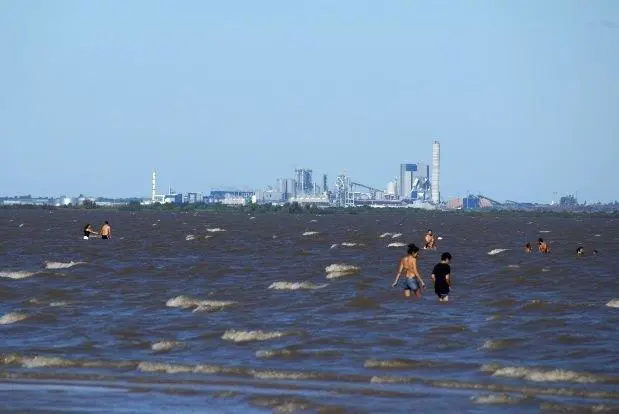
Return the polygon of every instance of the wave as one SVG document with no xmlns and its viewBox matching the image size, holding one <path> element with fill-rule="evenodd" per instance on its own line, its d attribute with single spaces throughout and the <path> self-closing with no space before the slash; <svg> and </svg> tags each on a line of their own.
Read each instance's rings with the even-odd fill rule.
<svg viewBox="0 0 619 414">
<path fill-rule="evenodd" d="M 402 384 L 409 383 L 413 381 L 414 380 L 408 377 L 398 376 L 374 376 L 370 379 L 370 383 L 381 384 Z"/>
<path fill-rule="evenodd" d="M 306 289 L 311 290 L 320 289 L 325 287 L 329 285 L 327 284 L 316 285 L 310 282 L 291 282 L 279 281 L 277 282 L 273 282 L 267 289 L 282 290 L 293 290 Z"/>
<path fill-rule="evenodd" d="M 362 246 L 362 244 L 360 244 L 352 242 L 344 242 L 340 245 L 344 247 L 349 247 Z"/>
<path fill-rule="evenodd" d="M 586 383 L 592 383 L 604 381 L 602 377 L 587 373 L 580 373 L 568 370 L 554 369 L 547 370 L 534 368 L 520 367 L 510 367 L 512 366 L 503 367 L 495 365 L 482 365 L 481 371 L 491 373 L 492 376 L 502 376 L 512 378 L 519 378 L 535 382 L 563 382 Z"/>
<path fill-rule="evenodd" d="M 24 320 L 29 316 L 28 314 L 17 312 L 10 312 L 0 317 L 0 325 L 3 325 L 10 324 Z"/>
<path fill-rule="evenodd" d="M 222 339 L 238 343 L 239 342 L 262 341 L 278 338 L 285 336 L 286 334 L 282 332 L 277 331 L 269 332 L 265 332 L 260 330 L 252 331 L 244 331 L 228 330 L 222 335 Z"/>
<path fill-rule="evenodd" d="M 190 241 L 195 240 L 196 237 L 192 234 L 188 234 L 185 238 L 186 241 Z"/>
<path fill-rule="evenodd" d="M 182 342 L 170 341 L 162 341 L 154 343 L 151 345 L 151 349 L 155 352 L 166 352 L 172 350 L 173 348 L 182 346 L 183 344 Z"/>
<path fill-rule="evenodd" d="M 404 247 L 407 245 L 404 243 L 398 242 L 394 242 L 389 244 L 386 246 L 391 248 L 395 247 Z"/>
<path fill-rule="evenodd" d="M 218 232 L 226 232 L 227 230 L 217 227 L 215 228 L 207 228 L 206 231 L 209 232 L 215 233 Z"/>
<path fill-rule="evenodd" d="M 510 249 L 493 249 L 486 254 L 491 255 L 496 255 L 508 250 Z"/>
<path fill-rule="evenodd" d="M 302 232 L 302 236 L 310 236 L 319 234 L 319 232 L 315 231 L 307 231 L 303 233 Z"/>
<path fill-rule="evenodd" d="M 477 404 L 514 404 L 518 403 L 524 399 L 524 397 L 513 396 L 506 394 L 490 394 L 489 395 L 475 396 L 471 397 L 472 401 Z"/>
<path fill-rule="evenodd" d="M 338 244 L 332 244 L 330 248 L 333 249 L 339 246 Z"/>
<path fill-rule="evenodd" d="M 61 269 L 71 268 L 71 267 L 82 264 L 85 264 L 85 262 L 77 262 L 71 261 L 67 263 L 63 262 L 59 262 L 47 261 L 45 263 L 45 268 L 50 270 Z"/>
<path fill-rule="evenodd" d="M 0 357 L 0 363 L 7 365 L 20 365 L 25 368 L 55 367 L 67 367 L 76 366 L 75 362 L 61 358 L 55 357 L 33 356 L 35 357 L 23 357 L 13 354 Z"/>
<path fill-rule="evenodd" d="M 59 307 L 66 306 L 70 304 L 70 302 L 66 301 L 53 301 L 49 303 L 50 308 L 51 307 Z"/>
<path fill-rule="evenodd" d="M 520 265 L 516 264 L 511 264 L 506 267 L 512 269 L 516 269 L 520 268 Z"/>
<path fill-rule="evenodd" d="M 314 373 L 308 372 L 297 372 L 275 371 L 264 371 L 250 370 L 251 375 L 258 379 L 286 380 L 314 379 L 320 377 L 319 375 Z"/>
<path fill-rule="evenodd" d="M 499 339 L 495 340 L 489 340 L 485 341 L 483 345 L 479 348 L 482 349 L 495 350 L 499 350 L 507 348 L 514 344 L 516 344 L 518 341 L 514 339 L 509 339 L 501 340 L 503 339 Z"/>
<path fill-rule="evenodd" d="M 272 358 L 278 356 L 292 356 L 298 354 L 298 352 L 296 351 L 291 350 L 287 349 L 279 349 L 277 350 L 260 350 L 256 351 L 255 356 L 258 358 Z"/>
<path fill-rule="evenodd" d="M 402 236 L 402 233 L 396 233 L 390 236 L 392 237 L 390 238 L 394 239 L 398 238 Z"/>
<path fill-rule="evenodd" d="M 170 299 L 166 302 L 166 307 L 176 307 L 184 309 L 194 308 L 193 312 L 203 312 L 216 310 L 220 310 L 226 307 L 236 304 L 238 302 L 232 301 L 204 300 L 201 300 L 181 295 L 174 298 Z"/>
<path fill-rule="evenodd" d="M 548 230 L 540 230 L 539 233 L 549 233 L 552 231 Z"/>
<path fill-rule="evenodd" d="M 619 299 L 613 299 L 606 303 L 607 308 L 608 307 L 617 308 L 619 308 Z"/>
<path fill-rule="evenodd" d="M 356 266 L 344 264 L 332 264 L 324 268 L 327 274 L 326 278 L 329 279 L 337 278 L 341 277 L 355 274 L 359 272 L 360 268 Z"/>
<path fill-rule="evenodd" d="M 8 278 L 17 280 L 20 279 L 24 279 L 32 276 L 36 274 L 38 272 L 17 271 L 0 271 L 0 277 Z"/>
<path fill-rule="evenodd" d="M 384 233 L 383 232 L 380 236 L 379 234 L 379 238 L 391 237 L 394 233 L 391 233 L 388 232 Z"/>
<path fill-rule="evenodd" d="M 364 368 L 383 369 L 405 369 L 426 367 L 430 367 L 436 365 L 436 364 L 429 361 L 417 361 L 404 359 L 384 360 L 379 360 L 371 359 L 364 362 Z"/>
</svg>

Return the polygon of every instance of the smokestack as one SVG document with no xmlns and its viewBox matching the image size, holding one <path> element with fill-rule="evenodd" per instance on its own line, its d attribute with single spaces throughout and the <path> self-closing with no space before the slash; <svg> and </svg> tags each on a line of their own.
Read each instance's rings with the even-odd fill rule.
<svg viewBox="0 0 619 414">
<path fill-rule="evenodd" d="M 431 189 L 431 201 L 435 204 L 439 204 L 440 200 L 439 178 L 440 172 L 440 145 L 438 141 L 434 141 L 432 148 L 432 166 Z"/>
<path fill-rule="evenodd" d="M 152 176 L 152 189 L 151 200 L 154 204 L 155 201 L 156 195 L 156 173 L 157 172 L 153 171 Z"/>
</svg>

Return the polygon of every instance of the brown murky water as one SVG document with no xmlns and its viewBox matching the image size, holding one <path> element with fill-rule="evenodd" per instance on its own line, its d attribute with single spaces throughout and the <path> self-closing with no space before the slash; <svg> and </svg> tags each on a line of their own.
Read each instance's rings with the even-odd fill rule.
<svg viewBox="0 0 619 414">
<path fill-rule="evenodd" d="M 619 222 L 609 218 L 402 212 L 310 215 L 218 213 L 0 210 L 0 393 L 4 408 L 15 411 L 140 412 L 299 412 L 537 412 L 619 410 L 619 284 L 614 271 L 619 263 Z M 387 247 L 392 243 L 420 243 L 427 227 L 442 237 L 438 252 L 422 252 L 419 265 L 426 280 L 441 251 L 451 251 L 454 287 L 448 304 L 440 304 L 430 287 L 420 300 L 405 299 L 400 288 L 391 288 L 396 266 L 406 247 Z M 87 222 L 97 225 L 108 219 L 113 228 L 113 240 L 82 240 L 82 226 Z M 539 236 L 551 241 L 551 255 L 525 254 L 522 247 Z M 578 259 L 574 250 L 582 243 L 588 255 Z M 509 249 L 489 256 L 493 249 Z"/>
</svg>

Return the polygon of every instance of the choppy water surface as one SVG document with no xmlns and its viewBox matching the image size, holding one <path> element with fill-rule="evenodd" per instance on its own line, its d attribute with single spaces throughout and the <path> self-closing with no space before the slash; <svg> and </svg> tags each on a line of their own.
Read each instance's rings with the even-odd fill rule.
<svg viewBox="0 0 619 414">
<path fill-rule="evenodd" d="M 619 265 L 619 224 L 608 218 L 532 216 L 384 213 L 323 215 L 257 215 L 214 213 L 70 211 L 4 211 L 0 213 L 0 396 L 6 409 L 17 411 L 232 412 L 496 412 L 618 411 L 619 404 L 619 282 L 614 271 Z M 420 300 L 405 299 L 399 289 L 391 288 L 397 262 L 406 249 L 396 243 L 420 242 L 427 227 L 442 237 L 438 252 L 421 252 L 420 267 L 426 280 L 441 251 L 451 251 L 454 287 L 448 304 L 440 304 L 430 288 Z M 81 240 L 81 230 L 86 221 L 97 225 L 107 219 L 113 228 L 113 240 Z M 541 236 L 550 241 L 551 255 L 524 254 L 522 245 Z M 579 259 L 574 255 L 577 245 L 584 244 L 587 256 Z M 596 257 L 589 254 L 594 247 L 601 252 Z"/>
</svg>

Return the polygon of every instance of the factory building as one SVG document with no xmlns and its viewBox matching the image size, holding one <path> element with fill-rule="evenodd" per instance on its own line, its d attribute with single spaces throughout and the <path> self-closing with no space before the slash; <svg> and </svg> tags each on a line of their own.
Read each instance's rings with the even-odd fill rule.
<svg viewBox="0 0 619 414">
<path fill-rule="evenodd" d="M 429 196 L 428 192 L 430 188 L 430 173 L 429 166 L 425 164 L 420 163 L 416 164 L 401 164 L 400 167 L 399 195 L 402 200 L 426 200 Z"/>
<path fill-rule="evenodd" d="M 255 192 L 251 191 L 230 190 L 211 190 L 209 196 L 203 197 L 206 203 L 238 204 L 243 205 L 249 199 L 251 199 Z"/>
<path fill-rule="evenodd" d="M 278 188 L 282 195 L 282 201 L 286 201 L 296 196 L 297 195 L 296 188 L 297 184 L 295 179 L 287 178 L 278 179 L 279 183 Z"/>
<path fill-rule="evenodd" d="M 302 195 L 313 194 L 315 190 L 314 185 L 312 174 L 313 174 L 312 170 L 308 169 L 295 169 L 296 181 L 296 195 Z"/>
</svg>

